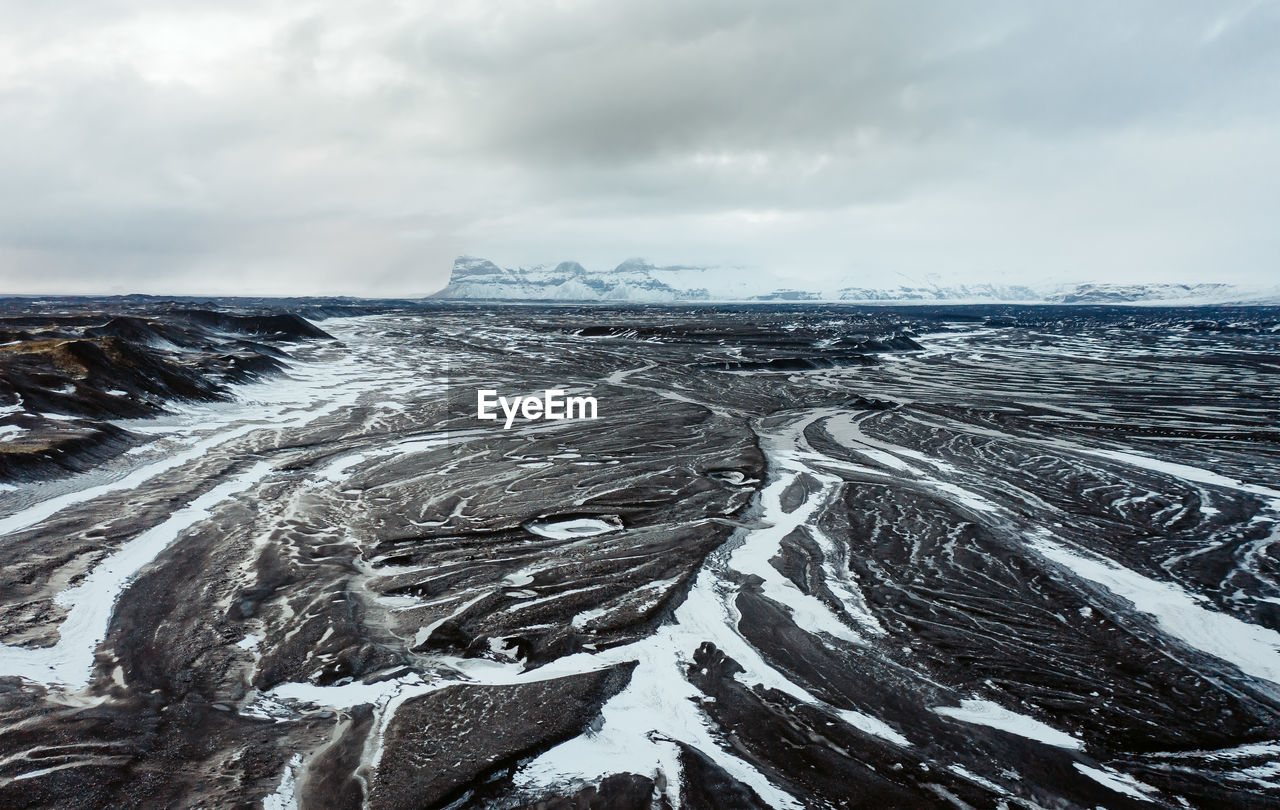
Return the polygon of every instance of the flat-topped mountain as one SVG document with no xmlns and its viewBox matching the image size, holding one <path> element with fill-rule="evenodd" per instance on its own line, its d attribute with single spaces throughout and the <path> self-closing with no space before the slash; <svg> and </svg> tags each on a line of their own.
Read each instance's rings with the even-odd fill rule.
<svg viewBox="0 0 1280 810">
<path fill-rule="evenodd" d="M 658 272 L 670 275 L 694 268 L 674 267 L 659 268 L 640 259 L 628 259 L 610 271 L 588 271 L 578 262 L 566 261 L 556 265 L 514 269 L 502 268 L 487 259 L 465 256 L 455 261 L 448 286 L 432 297 L 452 299 L 576 301 L 646 301 L 667 302 L 705 300 L 711 296 L 704 288 L 679 288 L 654 276 Z"/>
</svg>

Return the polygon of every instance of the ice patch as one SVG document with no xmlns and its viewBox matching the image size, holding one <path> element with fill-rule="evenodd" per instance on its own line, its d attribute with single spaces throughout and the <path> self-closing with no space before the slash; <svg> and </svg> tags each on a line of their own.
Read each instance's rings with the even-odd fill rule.
<svg viewBox="0 0 1280 810">
<path fill-rule="evenodd" d="M 1157 792 L 1155 788 L 1145 784 L 1126 774 L 1111 770 L 1102 770 L 1085 765 L 1076 761 L 1073 765 L 1077 771 L 1104 786 L 1116 792 L 1138 800 L 1150 802 L 1154 801 L 1148 794 Z"/>
<path fill-rule="evenodd" d="M 870 735 L 879 737 L 903 747 L 911 747 L 910 741 L 886 723 L 870 715 L 860 712 L 849 710 L 838 710 L 837 714 L 850 725 Z"/>
<path fill-rule="evenodd" d="M 948 769 L 965 779 L 988 789 L 995 793 L 1009 796 L 1009 792 L 997 784 L 991 781 L 977 775 L 960 765 L 950 765 Z"/>
<path fill-rule="evenodd" d="M 617 516 L 610 515 L 600 518 L 576 518 L 564 520 L 542 519 L 528 522 L 523 526 L 533 534 L 553 539 L 574 539 L 599 535 L 621 530 L 623 526 L 621 519 Z"/>
<path fill-rule="evenodd" d="M 431 690 L 421 688 L 428 684 L 416 672 L 400 678 L 370 683 L 356 681 L 338 685 L 321 686 L 305 682 L 291 682 L 280 685 L 271 690 L 268 696 L 277 700 L 293 700 L 323 706 L 346 709 L 365 704 L 377 705 L 384 704 L 392 697 L 399 695 L 407 690 L 415 694 Z"/>
<path fill-rule="evenodd" d="M 938 714 L 972 724 L 983 725 L 1050 745 L 1071 750 L 1080 750 L 1083 746 L 1083 741 L 1033 718 L 1008 710 L 993 702 L 979 699 L 961 700 L 959 707 L 934 707 L 933 711 Z"/>
<path fill-rule="evenodd" d="M 13 425 L 0 426 L 0 442 L 9 442 L 28 432 L 28 428 Z"/>
<path fill-rule="evenodd" d="M 302 763 L 302 754 L 294 754 L 285 768 L 279 785 L 274 793 L 264 798 L 262 806 L 264 810 L 297 810 L 298 804 L 296 794 L 296 786 L 297 772 L 300 768 Z"/>
</svg>

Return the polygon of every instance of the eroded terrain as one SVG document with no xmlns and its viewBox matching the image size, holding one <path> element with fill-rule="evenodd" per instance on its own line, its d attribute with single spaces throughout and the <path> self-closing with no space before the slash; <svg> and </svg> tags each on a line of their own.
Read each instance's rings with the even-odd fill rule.
<svg viewBox="0 0 1280 810">
<path fill-rule="evenodd" d="M 738 308 L 594 309 L 450 305 L 318 322 L 335 339 L 291 347 L 287 376 L 237 386 L 235 402 L 184 404 L 127 428 L 151 439 L 93 471 L 0 492 L 0 806 L 11 807 L 913 807 L 1280 806 L 1280 584 L 1277 580 L 1280 479 L 1277 312 L 1271 310 Z M 511 430 L 473 419 L 476 388 L 528 394 L 555 387 L 598 397 L 597 421 L 517 421 Z"/>
</svg>

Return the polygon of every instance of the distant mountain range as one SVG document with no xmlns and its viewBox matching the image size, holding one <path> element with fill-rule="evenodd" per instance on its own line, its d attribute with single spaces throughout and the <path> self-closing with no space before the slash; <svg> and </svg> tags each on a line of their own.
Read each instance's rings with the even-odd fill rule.
<svg viewBox="0 0 1280 810">
<path fill-rule="evenodd" d="M 1019 302 L 1043 300 L 1045 296 L 1029 286 L 971 285 L 911 287 L 877 288 L 847 287 L 838 291 L 837 300 L 848 301 L 900 302 L 931 302 L 942 301 Z"/>
<path fill-rule="evenodd" d="M 1051 296 L 1050 300 L 1061 303 L 1142 303 L 1146 302 L 1187 301 L 1206 303 L 1218 303 L 1233 300 L 1247 300 L 1252 297 L 1258 297 L 1259 293 L 1242 290 L 1233 285 L 1221 283 L 1183 284 L 1158 283 L 1154 284 L 1081 284 Z M 1270 291 L 1273 298 L 1277 291 Z"/>
<path fill-rule="evenodd" d="M 1280 288 L 1261 290 L 1220 283 L 1189 284 L 1074 284 L 1044 288 L 985 284 L 944 286 L 844 287 L 833 291 L 792 288 L 752 289 L 745 275 L 738 271 L 690 266 L 656 266 L 641 259 L 628 259 L 611 270 L 590 271 L 576 262 L 511 269 L 503 268 L 486 259 L 464 256 L 455 260 L 449 284 L 431 298 L 470 300 L 669 303 L 707 301 L 781 302 L 958 303 L 1158 304 L 1181 305 L 1240 303 L 1280 303 Z"/>
</svg>

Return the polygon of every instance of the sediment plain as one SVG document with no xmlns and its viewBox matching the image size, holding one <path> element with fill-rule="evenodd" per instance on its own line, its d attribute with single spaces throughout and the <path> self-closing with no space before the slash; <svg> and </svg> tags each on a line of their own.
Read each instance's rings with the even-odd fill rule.
<svg viewBox="0 0 1280 810">
<path fill-rule="evenodd" d="M 61 416 L 98 420 L 128 440 L 86 464 L 12 469 L 0 497 L 0 807 L 414 808 L 1280 807 L 1280 311 L 1266 308 L 912 307 L 536 307 L 455 303 L 309 311 L 317 331 L 258 351 L 273 367 L 224 383 L 227 397 L 163 396 L 143 414 L 73 413 L 53 395 L 8 403 L 4 418 L 22 426 Z M 474 417 L 478 388 L 528 396 L 554 388 L 598 398 L 597 420 L 482 422 Z"/>
</svg>

